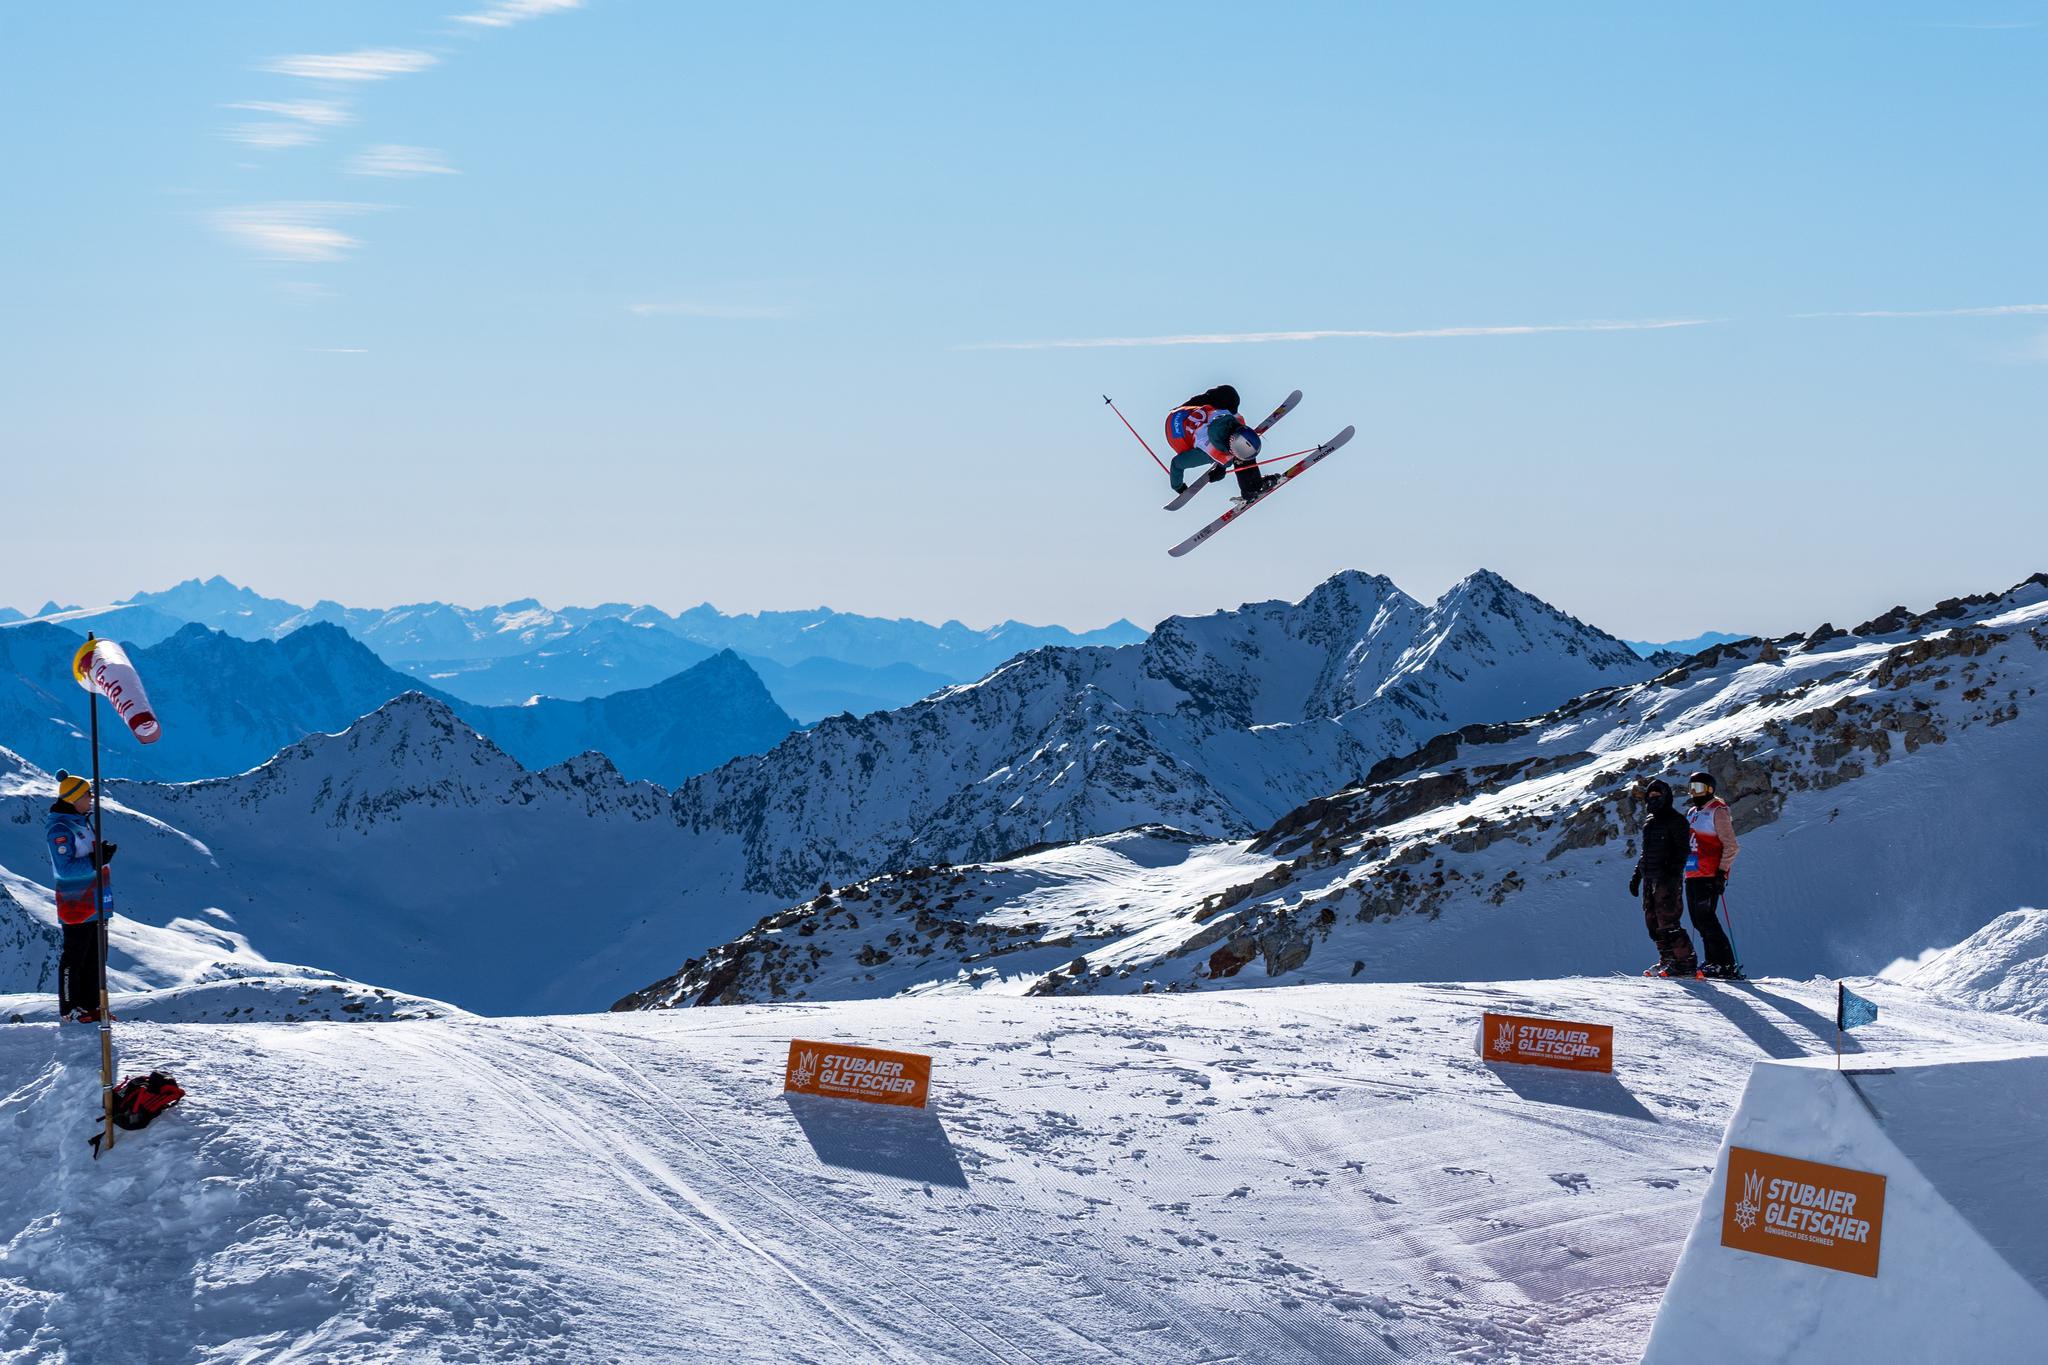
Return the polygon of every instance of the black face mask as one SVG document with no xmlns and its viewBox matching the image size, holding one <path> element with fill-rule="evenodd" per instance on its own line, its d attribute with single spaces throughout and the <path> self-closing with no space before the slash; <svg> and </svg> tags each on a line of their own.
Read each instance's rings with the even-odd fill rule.
<svg viewBox="0 0 2048 1365">
<path fill-rule="evenodd" d="M 1646 803 L 1652 813 L 1660 813 L 1670 808 L 1671 800 L 1669 794 L 1662 791 L 1653 791 L 1646 796 Z"/>
</svg>

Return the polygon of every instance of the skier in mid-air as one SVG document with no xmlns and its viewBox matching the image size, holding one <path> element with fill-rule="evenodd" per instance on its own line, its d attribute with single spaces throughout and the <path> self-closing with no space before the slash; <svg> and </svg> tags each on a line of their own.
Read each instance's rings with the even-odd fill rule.
<svg viewBox="0 0 2048 1365">
<path fill-rule="evenodd" d="M 1671 978 L 1694 978 L 1699 970 L 1692 941 L 1685 928 L 1681 886 L 1690 853 L 1692 831 L 1685 817 L 1674 808 L 1672 788 L 1662 779 L 1652 779 L 1640 791 L 1647 813 L 1641 825 L 1641 852 L 1629 884 L 1630 894 L 1641 898 L 1647 931 L 1660 952 L 1659 962 L 1643 974 Z"/>
<path fill-rule="evenodd" d="M 1166 438 L 1175 455 L 1168 474 L 1175 493 L 1185 492 L 1190 474 L 1216 481 L 1227 471 L 1236 473 L 1240 504 L 1248 504 L 1276 482 L 1276 477 L 1262 474 L 1257 465 L 1262 448 L 1262 437 L 1237 411 L 1241 400 L 1235 388 L 1225 383 L 1192 397 L 1167 415 Z"/>
</svg>

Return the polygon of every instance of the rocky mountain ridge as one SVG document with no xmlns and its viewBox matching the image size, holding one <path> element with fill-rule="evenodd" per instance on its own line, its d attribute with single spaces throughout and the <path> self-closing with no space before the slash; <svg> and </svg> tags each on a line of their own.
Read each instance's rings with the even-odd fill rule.
<svg viewBox="0 0 2048 1365">
<path fill-rule="evenodd" d="M 1624 884 L 1634 860 L 1632 786 L 1640 777 L 1714 770 L 1745 843 L 1729 896 L 1738 950 L 1769 971 L 1875 972 L 1894 958 L 1960 939 L 1997 914 L 2040 899 L 2048 864 L 2030 824 L 2048 787 L 2048 576 L 2005 592 L 1943 602 L 1925 613 L 1898 608 L 1860 627 L 1720 645 L 1651 680 L 1595 690 L 1531 719 L 1464 726 L 1376 764 L 1363 784 L 1303 803 L 1250 839 L 1217 843 L 1177 834 L 1179 853 L 1124 857 L 1118 835 L 996 860 L 868 878 L 792 906 L 620 1003 L 637 1007 L 983 989 L 1040 995 L 1300 980 L 1405 980 L 1629 967 L 1649 946 Z M 1216 866 L 1238 869 L 1230 885 L 1215 886 Z"/>
</svg>

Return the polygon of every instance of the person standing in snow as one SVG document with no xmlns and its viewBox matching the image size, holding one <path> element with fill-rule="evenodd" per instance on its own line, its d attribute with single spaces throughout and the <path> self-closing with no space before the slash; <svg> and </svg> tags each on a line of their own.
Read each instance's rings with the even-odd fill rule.
<svg viewBox="0 0 2048 1365">
<path fill-rule="evenodd" d="M 1672 977 L 1694 977 L 1699 970 L 1691 938 L 1685 929 L 1681 887 L 1690 851 L 1690 830 L 1686 819 L 1675 810 L 1671 787 L 1661 779 L 1653 779 L 1640 790 L 1647 812 L 1641 826 L 1641 852 L 1629 884 L 1630 895 L 1641 897 L 1647 929 L 1661 957 L 1644 975 Z"/>
<path fill-rule="evenodd" d="M 1692 924 L 1698 933 L 1705 959 L 1704 972 L 1709 977 L 1731 978 L 1741 976 L 1731 943 L 1716 915 L 1738 847 L 1730 809 L 1716 794 L 1716 782 L 1711 772 L 1699 771 L 1690 775 L 1687 820 L 1690 830 L 1690 849 L 1685 868 L 1685 894 Z"/>
<path fill-rule="evenodd" d="M 90 781 L 59 771 L 57 798 L 46 815 L 46 836 L 53 871 L 57 914 L 63 931 L 58 976 L 59 1018 L 86 1022 L 99 1021 L 101 883 L 117 846 L 96 843 L 91 816 L 95 796 Z"/>
<path fill-rule="evenodd" d="M 1275 476 L 1262 475 L 1257 466 L 1263 440 L 1256 431 L 1237 414 L 1241 399 L 1234 387 L 1226 383 L 1194 396 L 1168 414 L 1165 439 L 1175 454 L 1168 476 L 1176 494 L 1185 491 L 1190 473 L 1216 481 L 1228 470 L 1236 473 L 1240 490 L 1239 503 L 1250 502 L 1275 481 Z"/>
</svg>

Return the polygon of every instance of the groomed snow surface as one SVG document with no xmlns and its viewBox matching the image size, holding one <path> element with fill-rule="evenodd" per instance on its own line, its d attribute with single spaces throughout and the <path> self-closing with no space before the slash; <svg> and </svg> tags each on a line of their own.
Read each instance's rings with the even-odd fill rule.
<svg viewBox="0 0 2048 1365">
<path fill-rule="evenodd" d="M 33 1022 L 0 1029 L 0 1360 L 44 1361 L 511 1360 L 1379 1361 L 1637 1361 L 1753 1063 L 1830 1049 L 1832 983 L 1714 984 L 1586 978 L 1523 983 L 1312 986 L 1193 995 L 1073 999 L 933 998 L 548 1018 L 336 1024 L 123 1024 L 120 1071 L 173 1070 L 192 1093 L 187 1103 L 95 1164 L 88 1151 L 98 1076 L 93 1030 Z M 932 1109 L 920 1112 L 783 1096 L 781 1063 L 792 1036 L 910 1048 L 936 1057 Z M 1613 1022 L 1619 1035 L 1614 1076 L 1483 1065 L 1473 1048 L 1484 1009 Z M 1929 1003 L 1916 990 L 1877 983 L 1882 1019 L 1851 1037 L 1859 1052 L 2048 1045 L 2048 1027 Z"/>
</svg>

